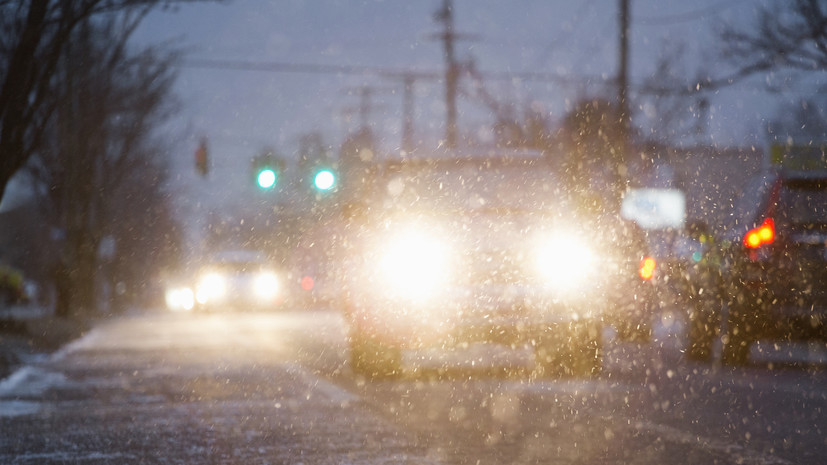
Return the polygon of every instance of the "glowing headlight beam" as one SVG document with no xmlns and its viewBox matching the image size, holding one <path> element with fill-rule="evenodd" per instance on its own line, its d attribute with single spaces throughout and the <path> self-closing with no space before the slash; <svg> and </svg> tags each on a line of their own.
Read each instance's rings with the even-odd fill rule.
<svg viewBox="0 0 827 465">
<path fill-rule="evenodd" d="M 168 290 L 165 297 L 167 306 L 170 310 L 177 311 L 183 310 L 186 311 L 192 310 L 194 306 L 195 300 L 193 291 L 189 288 L 183 287 L 185 288 L 177 288 Z"/>
<path fill-rule="evenodd" d="M 417 233 L 408 233 L 394 239 L 387 247 L 379 263 L 379 267 L 383 280 L 389 287 L 392 292 L 410 298 L 428 298 L 444 282 L 448 264 L 448 251 L 442 242 L 430 236 Z"/>
<path fill-rule="evenodd" d="M 222 297 L 226 291 L 226 285 L 225 278 L 221 275 L 217 273 L 209 273 L 202 277 L 197 288 L 195 297 L 199 303 L 204 304 L 211 300 Z"/>
<path fill-rule="evenodd" d="M 547 284 L 556 290 L 565 291 L 576 288 L 586 281 L 593 268 L 595 261 L 595 256 L 589 247 L 577 237 L 570 235 L 558 235 L 546 239 L 539 248 L 537 255 L 537 267 L 542 276 L 547 280 Z"/>
<path fill-rule="evenodd" d="M 279 282 L 278 278 L 274 273 L 268 272 L 264 272 L 256 276 L 253 286 L 254 286 L 254 291 L 259 298 L 266 299 L 270 299 L 276 296 L 279 291 Z"/>
</svg>

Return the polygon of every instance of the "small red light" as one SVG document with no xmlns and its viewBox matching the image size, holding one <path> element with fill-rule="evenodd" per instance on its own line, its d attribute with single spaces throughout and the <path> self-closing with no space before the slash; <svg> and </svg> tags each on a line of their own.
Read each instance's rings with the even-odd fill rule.
<svg viewBox="0 0 827 465">
<path fill-rule="evenodd" d="M 656 267 L 656 260 L 651 257 L 644 257 L 640 264 L 639 273 L 640 277 L 645 280 L 651 280 L 654 274 Z"/>
<path fill-rule="evenodd" d="M 303 290 L 307 291 L 311 291 L 314 287 L 315 283 L 314 284 L 314 279 L 310 276 L 304 276 L 301 280 L 301 286 Z"/>
<path fill-rule="evenodd" d="M 775 233 L 774 220 L 771 218 L 766 218 L 760 227 L 752 229 L 746 233 L 744 240 L 744 244 L 747 248 L 756 249 L 764 245 L 771 244 L 775 238 Z"/>
</svg>

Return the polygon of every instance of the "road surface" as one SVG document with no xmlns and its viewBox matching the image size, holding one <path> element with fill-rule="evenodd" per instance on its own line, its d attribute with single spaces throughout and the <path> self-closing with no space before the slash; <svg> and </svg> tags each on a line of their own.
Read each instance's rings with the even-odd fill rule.
<svg viewBox="0 0 827 465">
<path fill-rule="evenodd" d="M 756 364 L 735 370 L 685 361 L 681 355 L 681 319 L 664 314 L 652 343 L 640 345 L 613 341 L 609 329 L 605 371 L 596 380 L 531 380 L 527 368 L 531 362 L 531 351 L 478 345 L 447 353 L 428 351 L 406 353 L 406 373 L 400 379 L 375 381 L 354 377 L 348 366 L 344 324 L 338 312 L 321 310 L 267 314 L 196 315 L 153 313 L 129 315 L 106 322 L 56 354 L 21 369 L 0 383 L 0 464 L 133 464 L 144 463 L 219 464 L 663 464 L 824 464 L 827 456 L 827 352 L 822 345 L 763 345 L 753 352 Z"/>
</svg>

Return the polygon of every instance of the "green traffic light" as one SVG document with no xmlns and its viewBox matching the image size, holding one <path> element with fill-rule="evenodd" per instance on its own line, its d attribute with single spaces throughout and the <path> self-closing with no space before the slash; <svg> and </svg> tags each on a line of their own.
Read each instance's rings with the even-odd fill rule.
<svg viewBox="0 0 827 465">
<path fill-rule="evenodd" d="M 317 189 L 324 190 L 329 190 L 333 188 L 335 184 L 335 176 L 332 171 L 328 170 L 323 170 L 318 172 L 314 178 L 314 184 Z"/>
<path fill-rule="evenodd" d="M 277 179 L 276 172 L 272 169 L 267 168 L 260 171 L 257 177 L 257 181 L 258 185 L 262 188 L 267 189 L 274 187 L 276 183 Z"/>
</svg>

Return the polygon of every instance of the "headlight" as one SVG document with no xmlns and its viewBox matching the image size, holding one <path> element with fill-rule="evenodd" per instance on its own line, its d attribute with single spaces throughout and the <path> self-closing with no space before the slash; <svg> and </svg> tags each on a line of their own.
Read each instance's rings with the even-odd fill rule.
<svg viewBox="0 0 827 465">
<path fill-rule="evenodd" d="M 579 289 L 591 279 L 595 264 L 596 257 L 589 246 L 576 236 L 568 234 L 558 234 L 542 240 L 538 247 L 536 258 L 536 264 L 541 276 L 545 279 L 548 286 L 557 292 L 567 292 Z"/>
<path fill-rule="evenodd" d="M 192 290 L 186 286 L 181 288 L 175 288 L 167 290 L 165 298 L 168 309 L 175 311 L 190 311 L 194 306 L 194 295 Z"/>
<path fill-rule="evenodd" d="M 226 292 L 226 282 L 225 277 L 217 273 L 210 273 L 203 276 L 198 285 L 195 298 L 199 303 L 204 304 L 211 300 L 223 297 Z"/>
<path fill-rule="evenodd" d="M 393 295 L 415 300 L 431 297 L 438 288 L 445 283 L 449 270 L 448 249 L 439 239 L 426 234 L 415 232 L 409 232 L 392 239 L 385 248 L 379 262 L 380 280 Z"/>
<path fill-rule="evenodd" d="M 255 293 L 258 298 L 265 299 L 272 299 L 278 294 L 279 288 L 279 281 L 276 275 L 271 272 L 262 272 L 256 276 L 253 284 Z"/>
</svg>

